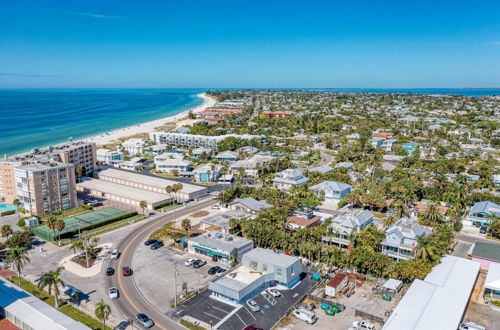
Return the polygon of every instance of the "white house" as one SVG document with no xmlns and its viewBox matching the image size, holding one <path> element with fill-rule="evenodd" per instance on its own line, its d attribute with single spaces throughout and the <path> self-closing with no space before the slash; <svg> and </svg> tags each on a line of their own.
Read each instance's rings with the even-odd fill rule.
<svg viewBox="0 0 500 330">
<path fill-rule="evenodd" d="M 345 199 L 345 198 L 351 191 L 352 186 L 348 184 L 338 182 L 330 181 L 324 181 L 320 183 L 309 188 L 315 195 L 319 197 L 323 197 L 327 201 L 337 203 Z"/>
<path fill-rule="evenodd" d="M 133 155 L 142 154 L 145 143 L 144 139 L 134 138 L 124 141 L 122 144 L 122 149 L 130 155 Z"/>
<path fill-rule="evenodd" d="M 302 174 L 302 169 L 287 169 L 277 173 L 274 179 L 272 180 L 274 185 L 276 188 L 288 191 L 294 186 L 302 186 L 307 184 L 308 180 L 309 179 Z"/>
<path fill-rule="evenodd" d="M 114 150 L 106 149 L 97 149 L 96 153 L 96 157 L 97 161 L 103 164 L 112 165 L 120 163 L 124 161 L 125 156 L 123 152 Z"/>
</svg>

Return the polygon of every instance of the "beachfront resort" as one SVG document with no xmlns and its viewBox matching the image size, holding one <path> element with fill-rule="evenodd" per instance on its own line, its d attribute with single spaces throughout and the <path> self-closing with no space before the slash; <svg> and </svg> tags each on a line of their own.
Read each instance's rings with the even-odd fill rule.
<svg viewBox="0 0 500 330">
<path fill-rule="evenodd" d="M 0 192 L 1 208 L 0 273 L 11 279 L 0 281 L 2 322 L 29 329 L 78 329 L 98 328 L 101 321 L 94 319 L 94 311 L 105 303 L 113 309 L 105 319 L 107 326 L 155 325 L 162 328 L 221 329 L 422 329 L 437 326 L 441 329 L 494 329 L 500 327 L 500 243 L 500 96 L 484 96 L 326 92 L 305 90 L 206 90 L 203 105 L 171 117 L 5 157 L 0 162 Z M 58 292 L 42 284 L 48 275 L 61 277 Z M 137 317 L 135 306 L 142 306 L 145 317 Z M 10 306 L 7 297 L 20 297 L 15 306 Z"/>
</svg>

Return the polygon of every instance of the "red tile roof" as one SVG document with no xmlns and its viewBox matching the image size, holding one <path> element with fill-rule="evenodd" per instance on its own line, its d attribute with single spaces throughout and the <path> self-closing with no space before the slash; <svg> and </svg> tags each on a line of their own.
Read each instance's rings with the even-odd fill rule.
<svg viewBox="0 0 500 330">
<path fill-rule="evenodd" d="M 336 275 L 335 276 L 335 277 L 330 280 L 326 285 L 330 287 L 337 288 L 338 286 L 344 279 L 347 275 L 347 273 L 340 273 Z"/>
<path fill-rule="evenodd" d="M 292 216 L 288 217 L 288 223 L 295 224 L 299 226 L 307 228 L 308 227 L 310 227 L 318 225 L 321 218 L 320 216 L 316 216 L 310 219 L 308 219 L 301 217 L 295 216 Z"/>
<path fill-rule="evenodd" d="M 373 134 L 372 137 L 377 137 L 386 138 L 394 136 L 394 133 L 390 132 L 378 132 L 380 133 Z"/>
<path fill-rule="evenodd" d="M 0 329 L 5 330 L 19 330 L 20 328 L 15 325 L 8 320 L 6 319 L 0 319 Z"/>
</svg>

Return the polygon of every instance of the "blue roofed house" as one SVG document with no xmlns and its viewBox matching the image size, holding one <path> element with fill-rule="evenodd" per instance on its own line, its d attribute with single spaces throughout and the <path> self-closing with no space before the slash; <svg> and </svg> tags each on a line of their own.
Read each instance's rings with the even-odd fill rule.
<svg viewBox="0 0 500 330">
<path fill-rule="evenodd" d="M 412 155 L 418 148 L 419 147 L 417 143 L 409 142 L 411 143 L 406 143 L 402 144 L 402 148 L 405 149 L 405 150 L 408 155 Z"/>
<path fill-rule="evenodd" d="M 491 220 L 491 216 L 495 216 L 500 217 L 500 205 L 489 201 L 481 201 L 483 202 L 478 202 L 473 205 L 467 217 L 467 218 L 471 223 L 473 225 L 479 224 L 480 225 L 488 225 Z"/>
<path fill-rule="evenodd" d="M 275 187 L 282 190 L 288 191 L 294 186 L 302 186 L 307 184 L 308 178 L 303 175 L 302 169 L 287 169 L 277 173 L 274 179 L 272 180 Z"/>
<path fill-rule="evenodd" d="M 414 258 L 416 253 L 415 249 L 418 244 L 418 239 L 431 233 L 432 229 L 419 225 L 417 219 L 411 219 L 407 217 L 403 217 L 395 222 L 390 228 L 386 230 L 386 238 L 381 242 L 382 249 L 382 253 L 387 255 L 399 261 Z"/>
<path fill-rule="evenodd" d="M 351 192 L 352 186 L 348 184 L 331 181 L 324 181 L 320 183 L 309 188 L 316 196 L 324 198 L 326 202 L 327 201 L 337 203 L 345 199 L 346 196 Z"/>
<path fill-rule="evenodd" d="M 328 234 L 322 237 L 322 241 L 326 243 L 338 245 L 342 247 L 347 247 L 351 242 L 350 240 L 353 234 L 356 234 L 370 225 L 373 221 L 373 214 L 366 210 L 356 209 L 358 210 L 349 210 L 346 212 L 341 213 L 334 217 L 329 225 L 327 230 Z"/>
<path fill-rule="evenodd" d="M 302 271 L 302 265 L 299 258 L 282 254 L 278 254 L 271 250 L 260 248 L 256 248 L 242 255 L 242 261 L 241 265 L 219 277 L 212 279 L 209 284 L 209 288 L 212 298 L 234 305 L 242 304 L 246 301 L 256 296 L 268 287 L 273 286 L 291 288 L 300 282 Z"/>
</svg>

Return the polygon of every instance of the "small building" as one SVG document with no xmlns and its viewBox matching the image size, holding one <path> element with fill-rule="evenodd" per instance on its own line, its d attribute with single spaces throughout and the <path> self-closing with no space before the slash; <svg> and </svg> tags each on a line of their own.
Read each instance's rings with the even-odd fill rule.
<svg viewBox="0 0 500 330">
<path fill-rule="evenodd" d="M 272 205 L 268 203 L 264 200 L 259 201 L 251 197 L 246 197 L 248 198 L 237 198 L 233 200 L 234 201 L 230 203 L 229 202 L 228 207 L 233 210 L 240 210 L 256 214 L 256 213 L 260 212 L 261 209 L 271 207 Z"/>
<path fill-rule="evenodd" d="M 392 150 L 394 146 L 397 142 L 397 140 L 395 139 L 387 139 L 383 141 L 382 140 L 381 148 L 382 148 L 387 152 L 392 152 Z"/>
<path fill-rule="evenodd" d="M 491 263 L 489 266 L 486 278 L 484 285 L 485 290 L 484 291 L 484 296 L 489 295 L 491 299 L 496 300 L 500 300 L 500 263 Z"/>
<path fill-rule="evenodd" d="M 303 175 L 301 169 L 287 169 L 277 173 L 274 179 L 272 180 L 275 187 L 279 189 L 287 191 L 291 189 L 292 187 L 297 186 L 302 186 L 307 184 L 308 178 Z"/>
<path fill-rule="evenodd" d="M 410 259 L 415 257 L 415 250 L 418 244 L 418 239 L 423 236 L 430 234 L 432 229 L 419 225 L 417 220 L 411 219 L 407 217 L 403 217 L 395 222 L 390 228 L 386 230 L 386 238 L 381 242 L 382 249 L 382 253 L 387 255 L 397 260 L 397 261 Z"/>
<path fill-rule="evenodd" d="M 165 153 L 169 151 L 169 147 L 165 144 L 157 144 L 148 148 L 148 151 L 145 153 L 150 156 L 156 156 Z"/>
<path fill-rule="evenodd" d="M 159 161 L 155 161 L 156 169 L 156 171 L 163 173 L 174 173 L 171 171 L 186 172 L 191 170 L 191 162 L 187 160 L 175 158 L 171 158 L 173 159 L 168 159 Z"/>
<path fill-rule="evenodd" d="M 127 140 L 122 143 L 121 148 L 130 155 L 135 155 L 144 153 L 143 152 L 143 148 L 146 142 L 142 139 L 137 138 L 133 138 L 128 140 Z"/>
<path fill-rule="evenodd" d="M 420 146 L 416 143 L 411 142 L 409 143 L 405 143 L 401 145 L 404 150 L 406 151 L 407 155 L 411 156 L 418 148 Z"/>
<path fill-rule="evenodd" d="M 476 242 L 471 248 L 470 256 L 472 260 L 479 262 L 482 270 L 488 270 L 491 264 L 500 264 L 500 244 L 481 242 Z"/>
<path fill-rule="evenodd" d="M 253 241 L 248 239 L 228 234 L 224 234 L 218 231 L 210 231 L 188 239 L 188 249 L 189 253 L 210 257 L 214 261 L 220 261 L 222 265 L 227 265 L 228 261 L 231 257 L 240 259 L 244 254 L 253 249 Z"/>
<path fill-rule="evenodd" d="M 219 178 L 221 174 L 220 171 L 222 168 L 222 166 L 218 164 L 213 164 L 207 163 L 199 166 L 193 170 L 193 171 L 196 181 L 203 182 L 215 182 Z"/>
<path fill-rule="evenodd" d="M 191 155 L 193 159 L 199 160 L 203 158 L 208 159 L 210 158 L 212 154 L 212 150 L 208 148 L 200 147 L 192 150 Z"/>
<path fill-rule="evenodd" d="M 119 163 L 116 166 L 121 169 L 132 171 L 139 171 L 143 170 L 143 165 L 144 159 L 140 157 L 135 157 L 131 159 L 130 160 Z"/>
<path fill-rule="evenodd" d="M 295 230 L 313 227 L 318 225 L 321 223 L 322 217 L 320 216 L 306 217 L 295 215 L 287 217 L 288 226 L 290 229 Z"/>
<path fill-rule="evenodd" d="M 348 274 L 346 273 L 338 273 L 328 282 L 327 283 L 325 289 L 325 293 L 326 295 L 331 297 L 335 297 L 339 291 L 340 291 L 348 285 Z"/>
<path fill-rule="evenodd" d="M 215 157 L 215 159 L 220 162 L 235 162 L 239 160 L 239 153 L 234 151 L 226 151 L 218 153 Z"/>
<path fill-rule="evenodd" d="M 254 297 L 270 286 L 282 286 L 288 288 L 294 287 L 300 280 L 302 272 L 302 266 L 300 260 L 296 257 L 289 256 L 284 254 L 278 254 L 271 250 L 259 248 L 256 248 L 251 251 L 244 254 L 242 258 L 242 264 L 238 267 L 218 278 L 212 279 L 209 284 L 209 288 L 212 298 L 234 305 L 242 304 L 249 299 Z"/>
<path fill-rule="evenodd" d="M 208 216 L 200 220 L 198 227 L 198 229 L 203 230 L 217 230 L 223 233 L 228 234 L 232 234 L 232 229 L 229 222 L 233 219 L 239 220 L 242 219 L 251 219 L 255 216 L 242 210 L 228 210 L 223 212 L 217 213 L 213 215 Z"/>
<path fill-rule="evenodd" d="M 489 201 L 481 201 L 483 202 L 478 202 L 473 205 L 467 217 L 470 221 L 472 225 L 478 224 L 483 225 L 488 225 L 490 221 L 490 217 L 493 215 L 499 217 L 500 217 L 500 205 Z"/>
<path fill-rule="evenodd" d="M 373 214 L 366 210 L 348 210 L 348 211 L 335 215 L 328 227 L 328 235 L 322 238 L 323 242 L 338 245 L 342 247 L 348 247 L 351 243 L 351 238 L 353 234 L 356 234 L 370 225 L 373 221 Z"/>
<path fill-rule="evenodd" d="M 292 115 L 292 113 L 290 112 L 280 112 L 264 111 L 266 112 L 262 112 L 261 115 L 271 118 L 284 118 Z"/>
<path fill-rule="evenodd" d="M 40 223 L 39 219 L 36 217 L 30 217 L 26 219 L 25 220 L 25 225 L 28 227 L 35 227 L 39 225 Z"/>
<path fill-rule="evenodd" d="M 251 176 L 256 176 L 258 172 L 258 167 L 261 166 L 261 167 L 270 162 L 275 158 L 271 156 L 255 155 L 247 159 L 238 160 L 230 165 L 230 168 L 233 173 L 238 173 L 242 169 L 246 175 Z"/>
<path fill-rule="evenodd" d="M 332 171 L 334 169 L 331 166 L 327 165 L 322 165 L 317 167 L 311 168 L 310 167 L 309 172 L 318 172 L 322 174 L 326 174 Z"/>
<path fill-rule="evenodd" d="M 403 282 L 399 280 L 393 278 L 389 278 L 388 280 L 384 282 L 383 287 L 387 292 L 392 293 L 398 293 L 401 289 L 403 286 Z"/>
<path fill-rule="evenodd" d="M 337 203 L 345 199 L 345 198 L 351 191 L 352 186 L 348 184 L 331 181 L 324 181 L 320 183 L 309 188 L 315 195 L 321 198 L 325 198 L 325 201 Z"/>
<path fill-rule="evenodd" d="M 123 152 L 115 150 L 103 149 L 97 149 L 96 154 L 97 161 L 101 163 L 101 164 L 114 165 L 123 162 L 125 156 Z"/>
</svg>

